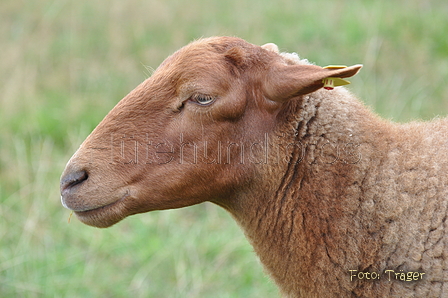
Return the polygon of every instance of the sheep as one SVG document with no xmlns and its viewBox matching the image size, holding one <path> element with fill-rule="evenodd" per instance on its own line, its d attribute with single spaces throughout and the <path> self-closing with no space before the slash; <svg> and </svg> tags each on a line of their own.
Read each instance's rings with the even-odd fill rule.
<svg viewBox="0 0 448 298">
<path fill-rule="evenodd" d="M 448 285 L 445 281 L 448 265 L 447 237 L 444 228 L 447 219 L 448 185 L 448 119 L 438 119 L 425 123 L 395 124 L 376 115 L 344 87 L 323 86 L 329 79 L 338 81 L 356 75 L 362 65 L 323 68 L 302 60 L 295 54 L 279 53 L 277 46 L 270 44 L 260 47 L 234 37 L 212 37 L 194 41 L 167 58 L 150 77 L 119 102 L 85 140 L 69 161 L 61 177 L 61 198 L 63 206 L 73 211 L 79 220 L 88 225 L 105 229 L 130 215 L 151 211 L 184 207 L 208 201 L 225 208 L 239 224 L 268 273 L 285 297 L 439 297 L 448 295 Z"/>
</svg>

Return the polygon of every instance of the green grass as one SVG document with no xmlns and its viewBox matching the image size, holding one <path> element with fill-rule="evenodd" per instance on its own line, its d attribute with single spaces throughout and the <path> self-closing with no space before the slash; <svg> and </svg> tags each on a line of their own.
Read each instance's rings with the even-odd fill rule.
<svg viewBox="0 0 448 298">
<path fill-rule="evenodd" d="M 257 44 L 275 41 L 284 51 L 294 51 L 320 65 L 364 63 L 364 68 L 349 87 L 369 106 L 384 117 L 400 122 L 446 115 L 448 111 L 448 3 L 444 0 L 425 1 L 409 0 L 386 1 L 382 0 L 342 1 L 331 0 L 301 1 L 238 0 L 220 1 L 191 0 L 187 2 L 173 0 L 161 1 L 97 1 L 3 0 L 0 4 L 0 171 L 0 297 L 274 297 L 278 295 L 275 287 L 264 274 L 262 268 L 240 230 L 227 213 L 210 203 L 179 210 L 149 213 L 131 217 L 109 229 L 101 230 L 85 226 L 73 218 L 68 225 L 69 212 L 59 204 L 59 177 L 67 160 L 92 129 L 119 100 L 150 74 L 165 57 L 192 40 L 203 36 L 220 35 L 238 36 Z"/>
</svg>

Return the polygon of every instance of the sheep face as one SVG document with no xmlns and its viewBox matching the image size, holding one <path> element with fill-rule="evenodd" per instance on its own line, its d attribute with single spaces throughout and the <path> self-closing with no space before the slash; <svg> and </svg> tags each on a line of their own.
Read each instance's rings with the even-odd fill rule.
<svg viewBox="0 0 448 298">
<path fill-rule="evenodd" d="M 359 67 L 336 70 L 330 70 L 311 65 L 290 65 L 271 47 L 265 49 L 235 38 L 222 37 L 199 40 L 183 48 L 165 60 L 149 79 L 140 85 L 117 104 L 82 144 L 69 161 L 61 178 L 61 199 L 64 206 L 74 211 L 77 217 L 86 224 L 99 227 L 107 227 L 130 215 L 155 210 L 178 208 L 208 201 L 216 203 L 228 209 L 234 208 L 240 195 L 263 183 L 263 177 L 273 167 L 268 150 L 268 142 L 286 122 L 285 111 L 291 110 L 291 105 L 300 102 L 300 96 L 323 87 L 322 79 L 331 76 L 347 77 L 355 74 Z"/>
</svg>

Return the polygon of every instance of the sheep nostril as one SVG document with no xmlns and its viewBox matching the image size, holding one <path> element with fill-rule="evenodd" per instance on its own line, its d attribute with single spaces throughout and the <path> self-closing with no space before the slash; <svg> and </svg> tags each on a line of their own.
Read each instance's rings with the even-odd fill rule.
<svg viewBox="0 0 448 298">
<path fill-rule="evenodd" d="M 84 170 L 73 172 L 65 175 L 62 178 L 60 183 L 61 193 L 64 191 L 67 191 L 77 185 L 82 183 L 88 179 L 88 175 L 86 171 Z"/>
</svg>

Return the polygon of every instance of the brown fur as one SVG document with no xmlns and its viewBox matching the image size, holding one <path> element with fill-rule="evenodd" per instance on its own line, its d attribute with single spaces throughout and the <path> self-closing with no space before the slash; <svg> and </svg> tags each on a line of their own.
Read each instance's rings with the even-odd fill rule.
<svg viewBox="0 0 448 298">
<path fill-rule="evenodd" d="M 341 86 L 332 91 L 322 89 L 322 79 L 328 77 L 348 77 L 357 73 L 359 66 L 336 70 L 325 69 L 278 54 L 275 46 L 258 47 L 236 38 L 219 37 L 199 40 L 183 48 L 165 60 L 152 76 L 129 94 L 112 110 L 84 142 L 68 163 L 61 179 L 61 192 L 64 206 L 73 210 L 80 220 L 92 226 L 107 227 L 130 215 L 155 210 L 183 207 L 207 201 L 214 202 L 229 211 L 241 226 L 267 271 L 286 297 L 441 297 L 448 292 L 445 282 L 448 253 L 445 232 L 448 191 L 447 185 L 448 159 L 448 121 L 444 119 L 427 123 L 393 124 L 377 117 Z M 420 280 L 412 281 L 388 280 L 385 270 L 425 273 Z M 380 280 L 352 279 L 350 270 L 381 273 Z M 210 105 L 202 106 L 193 101 L 206 95 L 216 100 Z"/>
</svg>

